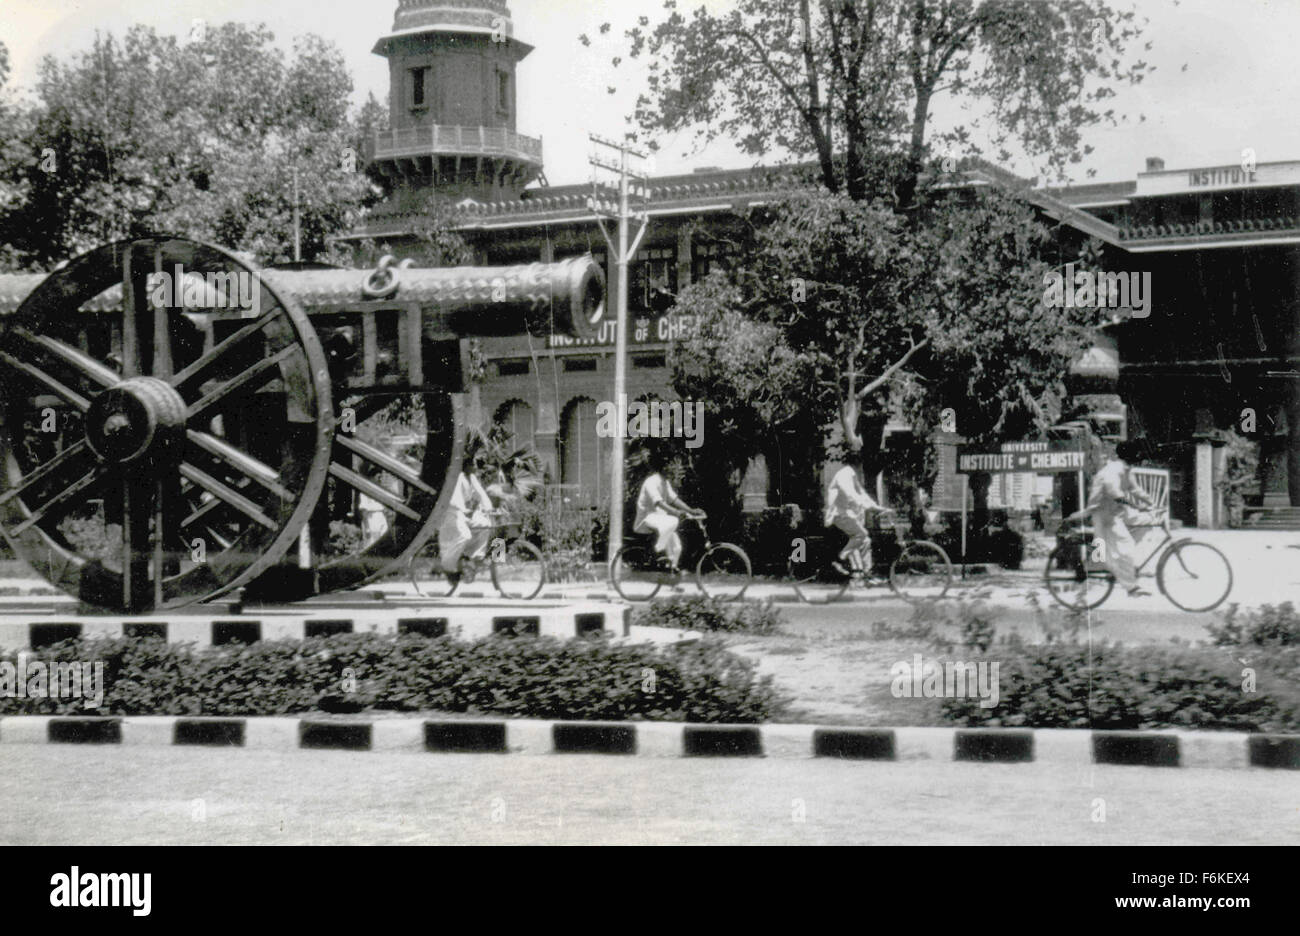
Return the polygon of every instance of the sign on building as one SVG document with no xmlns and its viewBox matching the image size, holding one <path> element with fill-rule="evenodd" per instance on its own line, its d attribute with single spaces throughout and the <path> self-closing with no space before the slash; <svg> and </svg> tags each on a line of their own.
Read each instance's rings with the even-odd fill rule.
<svg viewBox="0 0 1300 936">
<path fill-rule="evenodd" d="M 986 473 L 995 474 L 1080 472 L 1085 468 L 1085 453 L 1079 442 L 1072 440 L 1051 440 L 1035 442 L 1008 442 L 997 446 L 974 444 L 958 445 L 956 473 L 961 474 Z"/>
<path fill-rule="evenodd" d="M 667 343 L 687 336 L 693 326 L 695 316 L 672 314 L 649 316 L 632 314 L 630 323 L 629 346 Z M 594 338 L 577 338 L 561 335 L 551 335 L 548 340 L 548 347 L 557 348 L 615 345 L 616 323 L 610 319 L 603 323 L 599 335 Z"/>
</svg>

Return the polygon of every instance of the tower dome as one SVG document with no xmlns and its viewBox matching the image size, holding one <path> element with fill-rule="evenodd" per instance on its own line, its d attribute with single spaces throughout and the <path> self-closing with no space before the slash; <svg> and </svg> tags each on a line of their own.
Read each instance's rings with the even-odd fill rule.
<svg viewBox="0 0 1300 936">
<path fill-rule="evenodd" d="M 403 36 L 431 32 L 475 34 L 506 38 L 525 50 L 519 57 L 523 57 L 532 47 L 514 40 L 514 29 L 511 13 L 505 0 L 400 0 L 395 14 L 392 33 L 380 39 L 374 51 L 378 54 L 386 54 L 384 50 L 390 41 Z"/>
<path fill-rule="evenodd" d="M 492 31 L 502 20 L 509 25 L 511 16 L 506 0 L 400 0 L 395 16 L 393 31 L 398 32 L 413 29 L 466 28 Z"/>
<path fill-rule="evenodd" d="M 542 141 L 516 132 L 516 72 L 518 64 L 533 48 L 514 38 L 512 17 L 506 0 L 399 0 L 391 33 L 380 38 L 373 51 L 390 62 L 390 130 L 376 134 L 370 146 L 370 170 L 391 189 L 419 190 L 431 187 L 450 196 L 490 199 L 516 195 L 542 173 Z"/>
</svg>

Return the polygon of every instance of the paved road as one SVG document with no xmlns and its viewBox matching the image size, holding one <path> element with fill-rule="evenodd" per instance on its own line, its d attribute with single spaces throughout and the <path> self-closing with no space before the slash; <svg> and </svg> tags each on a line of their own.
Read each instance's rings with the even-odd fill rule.
<svg viewBox="0 0 1300 936">
<path fill-rule="evenodd" d="M 5 746 L 0 781 L 0 844 L 630 843 L 1096 844 L 1149 843 L 1300 843 L 1300 777 L 1292 772 L 1098 767 L 1083 770 L 1043 765 L 621 758 L 608 756 L 449 755 L 103 747 Z"/>
</svg>

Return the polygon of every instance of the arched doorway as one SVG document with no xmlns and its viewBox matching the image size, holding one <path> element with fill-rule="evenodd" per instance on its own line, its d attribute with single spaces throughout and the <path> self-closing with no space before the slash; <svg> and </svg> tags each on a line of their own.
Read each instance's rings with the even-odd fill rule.
<svg viewBox="0 0 1300 936">
<path fill-rule="evenodd" d="M 560 449 L 561 479 L 565 494 L 571 503 L 598 506 L 608 494 L 608 482 L 610 441 L 597 437 L 597 403 L 589 398 L 583 397 L 571 401 L 565 409 L 561 423 Z"/>
<path fill-rule="evenodd" d="M 533 445 L 536 426 L 536 418 L 533 408 L 527 403 L 521 400 L 515 399 L 502 404 L 497 410 L 493 422 L 504 429 L 511 437 L 512 443 L 516 448 Z"/>
</svg>

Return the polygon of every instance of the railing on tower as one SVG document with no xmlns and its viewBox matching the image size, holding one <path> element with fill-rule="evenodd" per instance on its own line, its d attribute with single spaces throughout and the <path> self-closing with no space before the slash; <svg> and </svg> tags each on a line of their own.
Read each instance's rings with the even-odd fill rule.
<svg viewBox="0 0 1300 936">
<path fill-rule="evenodd" d="M 542 141 L 502 128 L 467 126 L 433 125 L 429 127 L 406 128 L 379 132 L 372 139 L 371 159 L 380 159 L 434 154 L 513 157 L 540 163 L 542 159 Z"/>
</svg>

